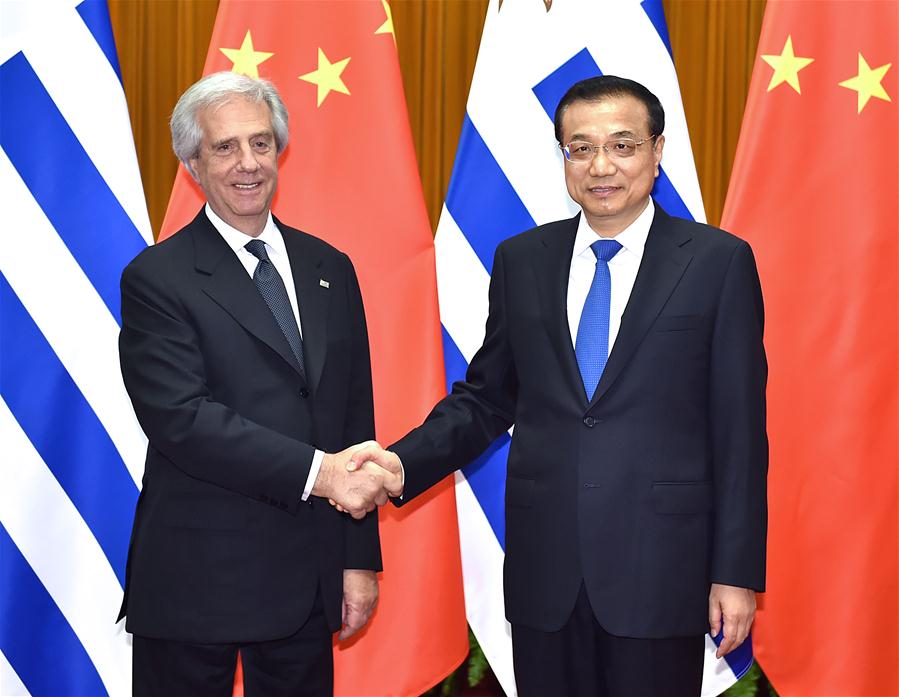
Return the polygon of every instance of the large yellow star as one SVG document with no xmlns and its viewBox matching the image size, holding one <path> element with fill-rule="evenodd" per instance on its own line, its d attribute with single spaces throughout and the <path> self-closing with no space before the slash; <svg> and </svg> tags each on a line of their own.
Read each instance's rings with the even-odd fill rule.
<svg viewBox="0 0 899 697">
<path fill-rule="evenodd" d="M 317 85 L 317 107 L 321 105 L 331 90 L 349 95 L 350 92 L 342 80 L 341 75 L 349 62 L 349 57 L 339 61 L 331 63 L 321 48 L 318 48 L 318 67 L 315 71 L 299 76 L 300 79 Z"/>
<path fill-rule="evenodd" d="M 384 11 L 386 15 L 386 19 L 380 27 L 375 32 L 375 34 L 384 34 L 388 33 L 392 35 L 395 45 L 396 43 L 396 38 L 395 34 L 391 8 L 387 0 L 381 0 Z"/>
<path fill-rule="evenodd" d="M 270 58 L 274 53 L 255 51 L 250 31 L 248 29 L 240 49 L 226 48 L 220 48 L 220 51 L 233 63 L 232 72 L 240 73 L 255 78 L 259 78 L 258 65 Z"/>
<path fill-rule="evenodd" d="M 873 97 L 890 102 L 890 97 L 881 83 L 886 73 L 891 68 L 891 62 L 872 70 L 869 66 L 861 53 L 858 53 L 858 72 L 856 76 L 839 83 L 840 86 L 857 91 L 858 95 L 857 106 L 857 113 L 861 113 L 869 100 Z"/>
<path fill-rule="evenodd" d="M 792 43 L 792 38 L 789 34 L 780 55 L 762 55 L 761 58 L 775 70 L 767 89 L 769 92 L 779 85 L 785 82 L 791 86 L 797 93 L 801 95 L 798 73 L 815 59 L 795 56 Z"/>
</svg>

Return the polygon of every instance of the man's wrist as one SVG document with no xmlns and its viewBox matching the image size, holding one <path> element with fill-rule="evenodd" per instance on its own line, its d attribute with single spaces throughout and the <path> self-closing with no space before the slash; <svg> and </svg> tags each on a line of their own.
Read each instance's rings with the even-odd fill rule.
<svg viewBox="0 0 899 697">
<path fill-rule="evenodd" d="M 394 452 L 394 456 L 395 455 L 399 464 L 400 472 L 401 484 L 405 487 L 405 469 L 401 458 L 398 454 Z"/>
<path fill-rule="evenodd" d="M 323 453 L 318 472 L 313 485 L 310 490 L 310 494 L 324 498 L 330 498 L 332 489 L 333 461 L 334 455 L 327 453 Z"/>
</svg>

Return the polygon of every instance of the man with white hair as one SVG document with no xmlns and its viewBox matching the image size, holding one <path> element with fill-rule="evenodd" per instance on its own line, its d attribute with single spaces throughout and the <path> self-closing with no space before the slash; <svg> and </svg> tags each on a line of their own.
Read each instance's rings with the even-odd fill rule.
<svg viewBox="0 0 899 697">
<path fill-rule="evenodd" d="M 349 257 L 321 240 L 277 221 L 269 210 L 277 186 L 278 158 L 288 143 L 288 113 L 272 83 L 224 71 L 203 78 L 182 94 L 171 119 L 173 149 L 205 194 L 207 203 L 191 222 L 171 238 L 142 252 L 123 272 L 120 353 L 124 381 L 149 443 L 144 479 L 133 528 L 122 613 L 134 638 L 134 695 L 231 695 L 238 650 L 243 663 L 245 695 L 319 695 L 333 692 L 332 633 L 342 626 L 341 638 L 349 637 L 366 623 L 376 604 L 381 563 L 376 516 L 364 514 L 385 500 L 384 487 L 391 475 L 378 469 L 347 473 L 347 446 L 374 437 L 369 347 L 361 294 Z M 326 499 L 338 501 L 354 518 L 339 515 Z"/>
</svg>

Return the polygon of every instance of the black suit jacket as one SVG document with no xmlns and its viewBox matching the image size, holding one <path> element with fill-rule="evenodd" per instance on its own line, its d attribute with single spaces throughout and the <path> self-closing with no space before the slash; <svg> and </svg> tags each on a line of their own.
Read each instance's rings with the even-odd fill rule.
<svg viewBox="0 0 899 697">
<path fill-rule="evenodd" d="M 708 593 L 712 581 L 763 590 L 765 570 L 767 441 L 765 426 L 766 361 L 762 343 L 763 307 L 756 267 L 748 244 L 721 230 L 668 216 L 657 206 L 636 281 L 596 396 L 588 403 L 574 354 L 566 313 L 568 277 L 578 218 L 550 223 L 507 240 L 497 248 L 489 292 L 489 312 L 484 343 L 471 362 L 466 379 L 435 407 L 425 423 L 393 446 L 405 465 L 404 502 L 479 454 L 497 436 L 514 424 L 506 481 L 505 602 L 509 621 L 549 632 L 559 629 L 570 615 L 582 580 L 600 624 L 612 634 L 645 639 L 701 634 L 708 630 Z"/>
<path fill-rule="evenodd" d="M 320 587 L 329 626 L 334 630 L 341 624 L 342 570 L 346 568 L 381 569 L 376 516 L 355 522 L 318 498 L 300 501 L 316 446 L 329 453 L 374 436 L 373 409 L 368 340 L 361 297 L 351 260 L 325 242 L 275 221 L 284 238 L 296 288 L 301 317 L 307 373 L 305 379 L 285 338 L 245 269 L 203 212 L 173 237 L 142 252 L 123 272 L 120 353 L 124 381 L 139 420 L 149 440 L 146 468 L 132 533 L 122 614 L 128 613 L 127 631 L 150 637 L 205 643 L 268 640 L 293 634 L 304 622 Z"/>
</svg>

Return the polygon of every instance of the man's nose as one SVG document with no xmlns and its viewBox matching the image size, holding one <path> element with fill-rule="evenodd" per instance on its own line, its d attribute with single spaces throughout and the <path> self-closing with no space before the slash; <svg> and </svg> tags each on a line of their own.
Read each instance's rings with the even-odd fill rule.
<svg viewBox="0 0 899 697">
<path fill-rule="evenodd" d="M 589 173 L 594 176 L 602 176 L 614 173 L 618 167 L 602 147 L 596 147 L 593 158 L 590 160 Z"/>
<path fill-rule="evenodd" d="M 239 155 L 238 168 L 242 171 L 252 172 L 257 170 L 260 166 L 255 153 L 249 145 L 246 144 L 241 146 Z"/>
</svg>

